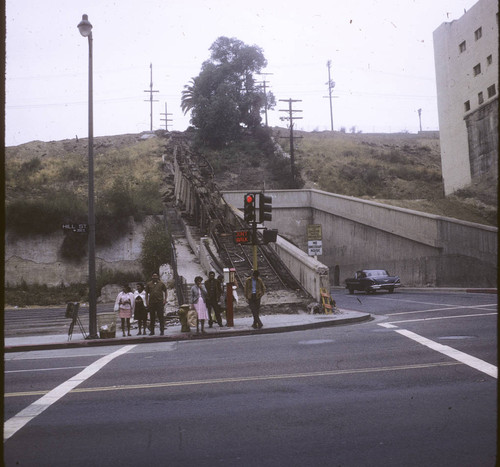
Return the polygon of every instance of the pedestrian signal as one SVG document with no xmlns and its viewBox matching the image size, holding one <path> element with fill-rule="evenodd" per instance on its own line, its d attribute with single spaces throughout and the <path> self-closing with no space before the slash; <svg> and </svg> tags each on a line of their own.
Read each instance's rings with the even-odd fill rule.
<svg viewBox="0 0 500 467">
<path fill-rule="evenodd" d="M 278 233 L 278 229 L 269 229 L 265 228 L 263 232 L 263 243 L 266 245 L 272 242 L 276 242 Z"/>
<path fill-rule="evenodd" d="M 255 215 L 255 194 L 253 193 L 249 193 L 245 195 L 244 202 L 244 220 L 247 222 L 253 222 L 256 220 Z"/>
</svg>

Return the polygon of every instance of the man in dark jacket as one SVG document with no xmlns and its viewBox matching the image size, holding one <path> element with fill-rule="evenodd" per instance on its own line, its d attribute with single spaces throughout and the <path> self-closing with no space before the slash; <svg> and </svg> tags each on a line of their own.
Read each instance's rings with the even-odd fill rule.
<svg viewBox="0 0 500 467">
<path fill-rule="evenodd" d="M 164 309 L 167 299 L 167 288 L 165 284 L 159 280 L 158 274 L 154 273 L 151 280 L 147 283 L 145 291 L 146 293 L 146 306 L 150 313 L 150 335 L 155 335 L 155 326 L 156 318 L 157 316 L 160 326 L 160 335 L 164 335 L 165 318 Z"/>
<path fill-rule="evenodd" d="M 258 270 L 255 270 L 252 276 L 247 278 L 245 282 L 244 291 L 245 297 L 249 304 L 253 317 L 253 322 L 252 327 L 255 329 L 259 329 L 263 327 L 263 325 L 260 319 L 260 304 L 262 296 L 265 294 L 266 290 L 265 286 L 261 278 Z"/>
<path fill-rule="evenodd" d="M 219 326 L 222 327 L 221 308 L 220 310 L 219 301 L 222 293 L 221 284 L 215 277 L 215 272 L 209 272 L 209 278 L 205 282 L 205 287 L 207 291 L 207 297 L 206 304 L 209 316 L 209 327 L 212 328 L 213 326 L 212 313 L 212 308 L 214 311 L 216 320 Z"/>
</svg>

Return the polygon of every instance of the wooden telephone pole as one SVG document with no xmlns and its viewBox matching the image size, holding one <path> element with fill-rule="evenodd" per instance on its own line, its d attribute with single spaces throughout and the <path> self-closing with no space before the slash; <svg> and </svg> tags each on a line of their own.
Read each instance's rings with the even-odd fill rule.
<svg viewBox="0 0 500 467">
<path fill-rule="evenodd" d="M 267 109 L 268 105 L 267 98 L 266 83 L 265 77 L 262 83 L 257 83 L 260 84 L 261 84 L 263 88 L 265 99 L 265 126 L 268 127 L 268 116 Z M 267 75 L 271 75 L 274 73 L 259 73 L 257 74 L 265 76 Z"/>
<path fill-rule="evenodd" d="M 290 137 L 289 135 L 290 143 L 291 172 L 293 184 L 296 180 L 295 168 L 294 145 L 294 138 L 293 131 L 293 120 L 304 118 L 302 117 L 298 117 L 293 115 L 294 112 L 302 112 L 302 110 L 293 110 L 292 106 L 294 102 L 301 102 L 301 100 L 297 100 L 289 99 L 285 100 L 281 99 L 279 100 L 283 102 L 288 102 L 289 106 L 288 109 L 280 109 L 280 111 L 288 112 L 290 116 L 286 117 L 282 117 L 283 120 L 289 120 L 290 124 Z"/>
<path fill-rule="evenodd" d="M 330 113 L 331 129 L 332 133 L 334 129 L 333 124 L 333 114 L 332 103 L 332 99 L 337 97 L 339 96 L 332 96 L 332 92 L 335 86 L 335 82 L 331 79 L 331 60 L 328 60 L 327 64 L 328 70 L 328 81 L 327 83 L 329 92 L 329 96 L 325 96 L 330 99 L 329 100 L 330 106 Z"/>
<path fill-rule="evenodd" d="M 168 131 L 168 122 L 169 122 L 173 121 L 167 117 L 172 115 L 172 113 L 167 113 L 167 104 L 165 101 L 165 112 L 160 114 L 163 116 L 164 114 L 165 118 L 162 118 L 161 121 L 165 121 L 165 130 Z"/>
<path fill-rule="evenodd" d="M 150 102 L 150 130 L 152 133 L 153 129 L 153 102 L 158 102 L 157 100 L 153 100 L 153 93 L 158 92 L 160 91 L 156 90 L 153 90 L 152 68 L 152 67 L 152 62 L 150 65 L 150 89 L 148 90 L 143 91 L 151 94 L 149 100 L 145 100 Z"/>
</svg>

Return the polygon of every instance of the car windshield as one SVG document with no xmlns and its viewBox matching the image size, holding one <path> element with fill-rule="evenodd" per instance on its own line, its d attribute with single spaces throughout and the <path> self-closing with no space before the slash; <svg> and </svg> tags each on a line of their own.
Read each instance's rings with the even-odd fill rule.
<svg viewBox="0 0 500 467">
<path fill-rule="evenodd" d="M 370 271 L 365 271 L 367 277 L 388 276 L 389 276 L 388 272 L 385 270 L 368 270 Z"/>
</svg>

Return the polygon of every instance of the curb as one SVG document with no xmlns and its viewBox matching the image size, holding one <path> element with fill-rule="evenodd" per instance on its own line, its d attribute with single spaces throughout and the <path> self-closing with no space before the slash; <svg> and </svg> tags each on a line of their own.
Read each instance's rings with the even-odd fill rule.
<svg viewBox="0 0 500 467">
<path fill-rule="evenodd" d="M 179 333 L 172 336 L 149 336 L 145 337 L 133 336 L 126 338 L 93 339 L 55 343 L 39 344 L 11 345 L 4 346 L 4 353 L 35 351 L 36 350 L 51 350 L 106 346 L 114 345 L 139 344 L 193 340 L 201 340 L 217 338 L 234 337 L 253 335 L 272 334 L 344 325 L 362 323 L 373 319 L 372 315 L 367 313 L 355 317 L 327 320 L 319 322 L 268 328 L 264 327 L 258 330 L 252 329 L 230 330 L 222 332 L 202 334 L 188 333 Z"/>
</svg>

